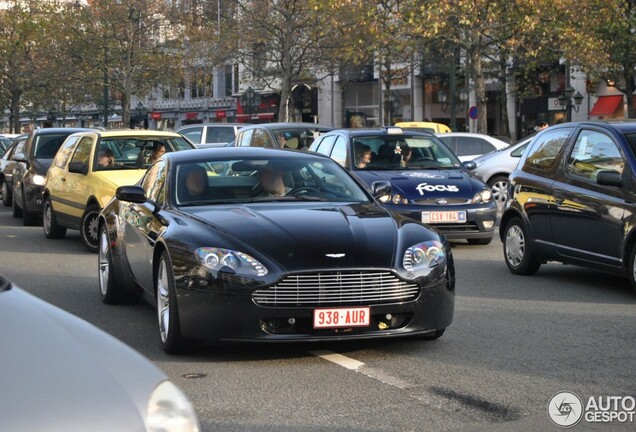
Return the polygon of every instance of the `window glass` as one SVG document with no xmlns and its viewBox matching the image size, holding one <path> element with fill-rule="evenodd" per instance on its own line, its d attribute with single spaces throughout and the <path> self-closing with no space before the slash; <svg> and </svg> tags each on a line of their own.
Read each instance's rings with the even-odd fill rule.
<svg viewBox="0 0 636 432">
<path fill-rule="evenodd" d="M 602 133 L 594 131 L 582 130 L 579 135 L 568 160 L 567 172 L 575 176 L 596 182 L 598 172 L 607 170 L 622 173 L 624 169 L 625 162 L 617 146 L 610 137 Z"/>
<path fill-rule="evenodd" d="M 235 139 L 235 134 L 233 126 L 208 126 L 207 129 L 206 139 L 206 143 L 228 143 Z"/>
<path fill-rule="evenodd" d="M 510 154 L 513 157 L 521 157 L 523 153 L 530 143 L 529 141 L 528 143 L 527 143 L 512 151 Z"/>
<path fill-rule="evenodd" d="M 494 145 L 493 145 L 489 142 L 485 140 L 480 140 L 482 141 L 481 154 L 484 154 L 492 152 L 497 150 Z"/>
<path fill-rule="evenodd" d="M 451 150 L 451 151 L 457 155 L 457 151 L 456 142 L 454 138 L 450 136 L 442 136 L 438 138 Z"/>
<path fill-rule="evenodd" d="M 118 136 L 114 137 L 102 137 L 96 149 L 95 166 L 95 170 L 128 169 L 144 168 L 152 164 L 160 158 L 164 153 L 174 151 L 191 149 L 193 148 L 183 137 L 147 136 Z"/>
<path fill-rule="evenodd" d="M 180 133 L 191 141 L 192 143 L 197 144 L 201 143 L 202 134 L 203 130 L 203 127 L 193 127 L 182 131 Z"/>
<path fill-rule="evenodd" d="M 267 134 L 265 130 L 260 128 L 258 128 L 254 130 L 254 131 L 251 144 L 252 147 L 269 147 L 273 146 L 269 143 L 269 140 Z"/>
<path fill-rule="evenodd" d="M 142 181 L 142 186 L 145 191 L 147 198 L 159 204 L 163 204 L 163 196 L 162 192 L 166 173 L 164 160 L 160 160 L 149 168 Z"/>
<path fill-rule="evenodd" d="M 76 148 L 72 158 L 70 162 L 82 162 L 88 166 L 91 151 L 92 147 L 92 139 L 89 137 L 83 137 L 80 141 Z"/>
<path fill-rule="evenodd" d="M 239 139 L 239 146 L 250 146 L 251 139 L 254 132 L 254 129 L 250 129 L 241 133 L 241 135 Z"/>
<path fill-rule="evenodd" d="M 478 138 L 466 137 L 455 137 L 457 145 L 456 155 L 461 156 L 478 155 L 482 154 L 482 150 L 483 140 Z"/>
<path fill-rule="evenodd" d="M 333 136 L 328 136 L 322 139 L 322 141 L 320 142 L 316 151 L 321 154 L 329 156 L 328 155 L 330 154 L 334 144 L 337 136 L 335 135 L 331 135 Z"/>
<path fill-rule="evenodd" d="M 368 196 L 347 173 L 333 161 L 328 159 L 317 161 L 315 157 L 307 158 L 291 158 L 283 152 L 282 156 L 272 155 L 264 159 L 253 157 L 238 159 L 225 158 L 221 159 L 204 157 L 195 162 L 181 163 L 174 168 L 175 181 L 174 198 L 177 205 L 184 206 L 196 206 L 214 204 L 265 202 L 323 201 L 338 202 L 368 202 Z"/>
<path fill-rule="evenodd" d="M 63 144 L 56 156 L 53 163 L 56 167 L 63 168 L 66 166 L 68 160 L 73 152 L 73 148 L 80 138 L 80 137 L 76 136 L 74 137 L 69 137 Z"/>
<path fill-rule="evenodd" d="M 550 170 L 553 166 L 557 157 L 573 130 L 572 128 L 563 128 L 550 131 L 546 131 L 536 139 L 533 145 L 529 150 L 525 164 L 530 167 L 546 171 Z"/>
<path fill-rule="evenodd" d="M 33 157 L 36 158 L 53 159 L 64 141 L 71 133 L 65 133 L 67 134 L 43 135 L 37 135 L 35 138 L 34 150 Z"/>
<path fill-rule="evenodd" d="M 18 141 L 13 151 L 12 156 L 15 155 L 23 154 L 24 148 L 26 143 L 26 139 L 21 139 L 23 140 Z"/>
<path fill-rule="evenodd" d="M 347 144 L 345 139 L 339 136 L 336 142 L 331 153 L 330 157 L 343 167 L 347 167 Z"/>
<path fill-rule="evenodd" d="M 319 136 L 320 133 L 318 129 L 314 130 L 306 127 L 287 127 L 278 129 L 272 131 L 277 140 L 280 147 L 304 150 L 308 150 L 313 143 L 315 138 Z"/>
<path fill-rule="evenodd" d="M 359 169 L 384 170 L 413 170 L 447 168 L 456 168 L 462 165 L 456 156 L 435 136 L 380 135 L 368 137 L 357 137 L 353 139 L 354 159 L 354 168 Z"/>
</svg>

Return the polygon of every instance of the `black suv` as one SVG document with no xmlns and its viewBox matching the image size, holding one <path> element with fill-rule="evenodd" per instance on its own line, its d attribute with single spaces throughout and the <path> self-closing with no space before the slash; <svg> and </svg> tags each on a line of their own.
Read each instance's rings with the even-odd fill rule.
<svg viewBox="0 0 636 432">
<path fill-rule="evenodd" d="M 510 175 L 509 196 L 500 225 L 500 236 L 504 245 L 504 258 L 510 270 L 516 274 L 528 275 L 536 272 L 542 263 L 554 261 L 591 267 L 627 276 L 636 290 L 636 123 L 583 122 L 579 123 L 568 123 L 551 127 L 538 134 L 522 157 L 516 170 Z"/>
<path fill-rule="evenodd" d="M 43 192 L 47 172 L 58 150 L 68 136 L 74 133 L 86 130 L 78 128 L 44 128 L 33 131 L 29 136 L 21 151 L 16 150 L 12 158 L 16 163 L 12 178 L 13 212 L 13 217 L 23 217 L 24 225 L 33 225 L 41 220 L 43 205 L 42 190 Z"/>
</svg>

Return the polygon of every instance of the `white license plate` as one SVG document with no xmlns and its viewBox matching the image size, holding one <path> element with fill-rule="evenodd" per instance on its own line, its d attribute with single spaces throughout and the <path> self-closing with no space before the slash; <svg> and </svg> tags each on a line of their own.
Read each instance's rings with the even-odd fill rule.
<svg viewBox="0 0 636 432">
<path fill-rule="evenodd" d="M 432 224 L 439 223 L 466 223 L 466 211 L 441 211 L 439 212 L 422 212 L 422 223 Z"/>
<path fill-rule="evenodd" d="M 315 329 L 324 328 L 338 328 L 361 327 L 366 327 L 370 325 L 370 307 L 357 307 L 355 308 L 325 308 L 315 309 L 314 312 L 313 324 Z"/>
</svg>

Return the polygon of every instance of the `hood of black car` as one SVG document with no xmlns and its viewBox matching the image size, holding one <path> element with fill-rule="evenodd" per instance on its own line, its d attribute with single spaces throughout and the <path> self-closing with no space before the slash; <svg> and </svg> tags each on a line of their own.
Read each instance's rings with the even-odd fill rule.
<svg viewBox="0 0 636 432">
<path fill-rule="evenodd" d="M 37 158 L 38 159 L 33 159 L 33 169 L 36 174 L 38 174 L 46 176 L 47 172 L 50 167 L 52 163 L 53 159 L 49 159 Z"/>
<path fill-rule="evenodd" d="M 392 268 L 397 237 L 396 223 L 388 212 L 375 204 L 363 204 L 343 205 L 319 203 L 266 203 L 235 206 L 211 206 L 187 208 L 186 211 L 206 223 L 249 246 L 257 259 L 263 255 L 275 261 L 287 271 L 296 271 L 347 268 Z M 225 245 L 200 245 L 222 247 Z"/>
</svg>

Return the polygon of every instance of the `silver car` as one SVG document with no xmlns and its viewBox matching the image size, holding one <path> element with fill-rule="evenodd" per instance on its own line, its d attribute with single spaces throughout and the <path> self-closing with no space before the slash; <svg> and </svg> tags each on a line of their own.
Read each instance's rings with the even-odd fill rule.
<svg viewBox="0 0 636 432">
<path fill-rule="evenodd" d="M 187 138 L 198 148 L 222 147 L 234 140 L 239 129 L 247 125 L 245 124 L 221 123 L 209 123 L 205 124 L 193 124 L 180 127 L 176 131 Z"/>
<path fill-rule="evenodd" d="M 521 156 L 528 145 L 534 137 L 534 134 L 519 141 L 514 145 L 495 151 L 485 154 L 474 159 L 476 167 L 472 172 L 482 179 L 486 183 L 490 186 L 495 201 L 504 203 L 507 196 L 508 178 L 509 174 L 515 169 Z"/>
<path fill-rule="evenodd" d="M 0 428 L 4 431 L 63 431 L 67 432 L 100 431 L 199 431 L 198 421 L 189 400 L 157 367 L 131 348 L 90 324 L 19 289 L 0 275 L 0 388 Z"/>
</svg>

